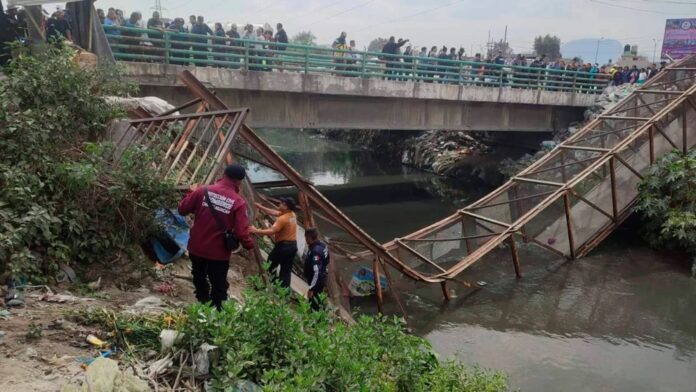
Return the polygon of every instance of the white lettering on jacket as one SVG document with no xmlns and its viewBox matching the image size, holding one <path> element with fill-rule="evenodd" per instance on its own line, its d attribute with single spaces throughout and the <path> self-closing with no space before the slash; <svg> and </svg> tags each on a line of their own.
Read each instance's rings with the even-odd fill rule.
<svg viewBox="0 0 696 392">
<path fill-rule="evenodd" d="M 224 214 L 229 214 L 234 204 L 234 200 L 223 195 L 210 191 L 208 193 L 212 204 L 215 210 Z M 202 202 L 204 207 L 209 207 L 204 197 Z"/>
</svg>

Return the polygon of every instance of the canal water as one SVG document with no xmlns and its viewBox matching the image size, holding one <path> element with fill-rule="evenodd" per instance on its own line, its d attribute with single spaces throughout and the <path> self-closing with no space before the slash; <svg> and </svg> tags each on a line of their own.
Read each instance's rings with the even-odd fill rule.
<svg viewBox="0 0 696 392">
<path fill-rule="evenodd" d="M 696 391 L 696 279 L 689 278 L 689 262 L 680 255 L 649 250 L 626 224 L 587 257 L 573 261 L 558 259 L 531 245 L 521 245 L 523 279 L 515 279 L 508 252 L 474 265 L 461 276 L 465 281 L 486 283 L 478 291 L 453 285 L 454 297 L 450 303 L 443 304 L 439 286 L 419 284 L 401 278 L 395 285 L 407 307 L 409 326 L 418 334 L 428 339 L 440 356 L 505 371 L 509 375 L 512 387 L 527 391 Z M 493 189 L 494 185 L 482 181 L 475 175 L 463 181 L 453 182 L 385 160 L 379 151 L 366 151 L 307 132 L 265 130 L 260 133 L 295 168 L 321 188 L 324 194 L 377 240 L 386 241 L 431 223 Z M 274 176 L 262 167 L 251 166 L 251 178 L 270 180 Z M 375 312 L 373 299 L 353 302 L 361 312 Z M 502 156 L 494 155 L 473 162 L 477 166 L 495 166 Z M 399 313 L 392 300 L 387 302 L 388 311 Z M 505 156 L 523 153 L 505 150 Z"/>
</svg>

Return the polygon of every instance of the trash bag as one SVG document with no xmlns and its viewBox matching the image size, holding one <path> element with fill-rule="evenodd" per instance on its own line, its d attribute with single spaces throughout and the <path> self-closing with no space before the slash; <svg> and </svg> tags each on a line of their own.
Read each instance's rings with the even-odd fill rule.
<svg viewBox="0 0 696 392">
<path fill-rule="evenodd" d="M 157 260 L 162 264 L 168 264 L 176 260 L 182 256 L 186 250 L 189 238 L 189 227 L 184 217 L 180 215 L 177 211 L 162 208 L 155 211 L 155 219 L 160 223 L 164 230 L 158 235 L 150 238 L 150 244 Z"/>
</svg>

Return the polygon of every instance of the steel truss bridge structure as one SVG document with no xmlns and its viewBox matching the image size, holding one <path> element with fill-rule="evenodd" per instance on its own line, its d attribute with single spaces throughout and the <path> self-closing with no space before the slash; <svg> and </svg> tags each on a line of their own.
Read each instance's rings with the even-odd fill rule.
<svg viewBox="0 0 696 392">
<path fill-rule="evenodd" d="M 467 268 L 491 255 L 492 251 L 502 247 L 509 248 L 511 263 L 518 278 L 522 276 L 518 247 L 521 242 L 536 245 L 556 255 L 572 259 L 585 256 L 629 216 L 638 194 L 637 186 L 654 160 L 675 149 L 686 151 L 696 143 L 696 55 L 674 63 L 613 107 L 597 117 L 547 154 L 488 195 L 445 218 L 417 231 L 383 244 L 376 241 L 345 215 L 249 128 L 244 122 L 248 109 L 230 109 L 186 70 L 179 77 L 196 99 L 162 115 L 131 120 L 126 131 L 116 144 L 121 152 L 130 146 L 153 150 L 153 161 L 162 176 L 182 187 L 192 183 L 210 183 L 220 176 L 225 163 L 240 160 L 255 162 L 278 173 L 284 179 L 277 181 L 247 184 L 245 194 L 269 206 L 278 203 L 268 191 L 278 187 L 297 192 L 302 211 L 299 217 L 303 227 L 319 225 L 332 234 L 327 239 L 332 253 L 333 265 L 343 262 L 372 263 L 380 310 L 383 299 L 379 276 L 380 270 L 391 280 L 388 265 L 414 281 L 440 284 L 445 299 L 450 299 L 447 282 L 465 283 L 460 277 Z M 196 112 L 185 114 L 176 113 L 194 107 Z M 257 215 L 256 219 L 268 223 L 268 217 Z"/>
</svg>

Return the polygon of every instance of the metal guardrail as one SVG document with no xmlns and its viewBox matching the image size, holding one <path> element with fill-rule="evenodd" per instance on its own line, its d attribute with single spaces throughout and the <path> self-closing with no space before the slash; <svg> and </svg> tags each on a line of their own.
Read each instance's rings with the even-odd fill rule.
<svg viewBox="0 0 696 392">
<path fill-rule="evenodd" d="M 389 80 L 494 87 L 501 87 L 594 94 L 600 94 L 609 82 L 609 75 L 604 74 L 477 62 L 346 50 L 294 44 L 236 39 L 231 38 L 116 26 L 103 26 L 116 60 L 152 62 L 170 64 L 221 67 L 242 70 L 312 73 L 326 73 L 345 77 L 378 78 Z"/>
</svg>

